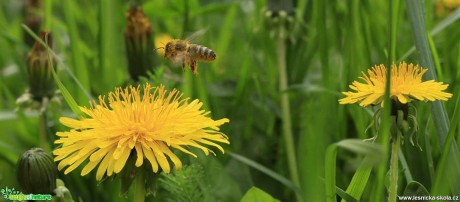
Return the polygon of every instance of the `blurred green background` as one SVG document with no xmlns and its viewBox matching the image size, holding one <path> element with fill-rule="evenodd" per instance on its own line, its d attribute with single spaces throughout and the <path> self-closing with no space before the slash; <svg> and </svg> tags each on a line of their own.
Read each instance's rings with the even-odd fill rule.
<svg viewBox="0 0 460 202">
<path fill-rule="evenodd" d="M 207 201 L 239 201 L 250 188 L 256 186 L 280 201 L 296 201 L 295 186 L 303 201 L 326 201 L 325 164 L 325 154 L 327 146 L 345 139 L 369 139 L 377 134 L 374 128 L 364 132 L 373 119 L 375 107 L 362 108 L 357 105 L 339 105 L 337 100 L 344 96 L 339 92 L 347 91 L 350 83 L 374 65 L 388 63 L 389 24 L 391 16 L 395 17 L 396 44 L 395 61 L 419 62 L 415 51 L 407 52 L 415 46 L 405 1 L 393 1 L 399 8 L 391 15 L 388 1 L 318 0 L 278 1 L 250 0 L 201 1 L 197 0 L 169 1 L 165 0 L 123 1 L 100 0 L 62 1 L 43 0 L 33 13 L 41 17 L 40 30 L 47 29 L 53 34 L 54 50 L 59 57 L 57 66 L 59 77 L 80 106 L 89 106 L 89 100 L 130 82 L 124 35 L 127 11 L 134 4 L 140 5 L 151 24 L 153 38 L 164 35 L 183 39 L 200 30 L 207 31 L 195 42 L 216 51 L 217 60 L 210 63 L 198 63 L 200 75 L 194 76 L 188 68 L 183 72 L 179 65 L 167 60 L 152 49 L 151 55 L 154 60 L 154 72 L 140 81 L 149 80 L 153 83 L 164 83 L 169 89 L 178 88 L 186 97 L 199 98 L 214 119 L 229 118 L 231 123 L 223 125 L 222 130 L 229 136 L 231 144 L 225 145 L 226 153 L 197 159 L 185 155 L 180 158 L 192 167 L 176 175 L 193 176 L 183 182 L 163 176 L 155 199 L 148 197 L 151 201 L 194 201 L 190 199 L 173 198 L 182 192 L 167 183 L 190 188 L 197 198 Z M 28 34 L 21 25 L 28 24 L 23 5 L 26 1 L 2 0 L 0 4 L 0 121 L 0 187 L 19 187 L 15 178 L 15 164 L 21 153 L 39 145 L 40 112 L 32 109 L 18 109 L 16 101 L 28 88 L 26 57 L 31 47 L 24 41 Z M 444 104 L 448 115 L 452 117 L 460 86 L 460 11 L 455 9 L 455 1 L 427 1 L 423 2 L 425 24 L 428 32 L 435 31 L 432 36 L 438 80 L 449 84 L 447 91 L 455 95 Z M 403 194 L 410 179 L 419 182 L 430 192 L 436 178 L 441 177 L 437 170 L 442 151 L 428 103 L 418 102 L 413 105 L 417 108 L 418 138 L 421 149 L 412 145 L 407 136 L 402 146 L 400 172 L 399 195 Z M 94 172 L 82 177 L 79 169 L 67 175 L 59 171 L 59 177 L 63 179 L 76 201 L 130 201 L 131 193 L 126 197 L 119 197 L 120 182 L 116 180 L 96 181 Z M 336 187 L 346 191 L 365 155 L 339 148 L 336 160 Z M 65 101 L 61 98 L 61 104 L 55 104 L 47 111 L 46 130 L 49 135 L 66 129 L 57 121 L 60 116 L 74 116 Z M 386 182 L 377 177 L 376 169 L 369 170 L 368 175 L 354 184 L 364 188 L 359 191 L 362 201 L 370 201 L 378 186 Z M 452 190 L 446 182 L 438 187 L 444 195 L 456 195 L 460 190 Z M 279 58 L 285 59 L 286 76 L 280 75 L 281 64 Z M 285 141 L 285 132 L 292 133 L 293 144 Z M 290 112 L 281 104 L 283 97 L 288 98 Z M 292 165 L 297 168 L 298 176 L 296 181 L 291 175 Z M 295 163 L 288 160 L 290 149 L 295 155 Z M 269 176 L 264 168 L 269 168 L 272 172 Z M 283 117 L 286 112 L 291 121 Z M 50 145 L 55 136 L 50 136 Z M 291 124 L 286 131 L 285 124 Z M 460 137 L 458 130 L 455 139 Z"/>
</svg>

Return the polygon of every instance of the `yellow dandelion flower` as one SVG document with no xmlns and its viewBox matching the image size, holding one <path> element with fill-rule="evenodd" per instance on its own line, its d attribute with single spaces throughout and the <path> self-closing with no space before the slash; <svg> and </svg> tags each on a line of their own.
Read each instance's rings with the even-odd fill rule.
<svg viewBox="0 0 460 202">
<path fill-rule="evenodd" d="M 173 38 L 169 35 L 165 34 L 161 34 L 157 36 L 156 35 L 154 43 L 155 45 L 156 51 L 158 55 L 163 57 L 164 55 L 164 48 L 167 43 L 173 40 Z"/>
<path fill-rule="evenodd" d="M 441 82 L 436 82 L 432 80 L 422 82 L 422 76 L 427 70 L 411 64 L 407 65 L 405 62 L 401 62 L 397 68 L 395 64 L 392 65 L 391 71 L 390 98 L 403 104 L 406 104 L 414 99 L 422 101 L 446 100 L 453 95 L 449 93 L 443 92 L 443 90 L 447 89 L 448 85 Z M 355 91 L 342 92 L 346 97 L 339 100 L 339 104 L 350 104 L 360 102 L 360 106 L 364 107 L 373 104 L 378 104 L 382 102 L 385 93 L 386 73 L 386 66 L 382 65 L 377 65 L 370 70 L 368 70 L 368 76 L 363 72 L 363 76 L 358 78 L 363 79 L 364 83 L 354 81 L 349 87 Z"/>
<path fill-rule="evenodd" d="M 130 154 L 135 151 L 136 157 L 135 166 L 140 167 L 146 158 L 150 163 L 154 172 L 158 172 L 160 168 L 166 173 L 170 173 L 171 167 L 169 162 L 172 161 L 176 169 L 180 169 L 182 165 L 180 159 L 170 150 L 173 148 L 196 157 L 194 153 L 188 150 L 188 146 L 199 148 L 207 155 L 214 152 L 205 146 L 212 146 L 217 148 L 223 153 L 223 149 L 218 143 L 229 144 L 228 137 L 219 131 L 219 126 L 230 121 L 226 118 L 215 120 L 206 116 L 210 113 L 200 109 L 203 103 L 198 100 L 180 99 L 182 94 L 175 89 L 167 94 L 164 86 L 152 87 L 148 84 L 145 84 L 142 92 L 139 87 L 130 86 L 124 89 L 119 88 L 108 94 L 108 104 L 103 97 L 99 95 L 99 104 L 94 103 L 90 108 L 81 107 L 81 110 L 90 118 L 83 118 L 79 120 L 63 117 L 59 119 L 62 124 L 72 128 L 70 131 L 56 133 L 61 138 L 54 142 L 62 146 L 54 151 L 55 161 L 60 161 L 58 167 L 59 171 L 66 167 L 65 174 L 69 173 L 83 163 L 87 162 L 81 173 L 82 176 L 87 174 L 99 165 L 96 175 L 97 180 L 101 180 L 106 173 L 108 177 L 115 173 L 119 173 L 125 165 Z"/>
</svg>

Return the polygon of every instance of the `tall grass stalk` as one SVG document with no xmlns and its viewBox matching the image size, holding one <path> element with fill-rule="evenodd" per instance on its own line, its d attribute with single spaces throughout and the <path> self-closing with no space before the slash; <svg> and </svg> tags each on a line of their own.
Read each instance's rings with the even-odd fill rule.
<svg viewBox="0 0 460 202">
<path fill-rule="evenodd" d="M 448 170 L 446 170 L 446 166 L 448 166 L 448 164 L 457 164 L 454 166 L 450 166 L 453 167 L 460 167 L 459 163 L 458 161 L 448 162 L 450 151 L 452 149 L 455 137 L 455 132 L 457 127 L 460 120 L 460 114 L 459 110 L 460 104 L 460 96 L 458 96 L 457 99 L 454 111 L 454 116 L 452 119 L 452 124 L 447 137 L 446 143 L 442 151 L 441 159 L 440 160 L 438 164 L 437 171 L 435 176 L 436 176 L 431 193 L 433 194 L 431 195 L 441 195 L 446 194 L 444 189 L 442 189 L 442 185 L 445 181 L 446 178 L 450 179 Z M 452 180 L 456 180 L 455 178 Z M 454 189 L 453 192 L 455 193 Z"/>
<path fill-rule="evenodd" d="M 85 90 L 90 89 L 90 84 L 89 75 L 85 63 L 84 58 L 84 54 L 80 47 L 81 45 L 81 41 L 78 33 L 78 29 L 75 17 L 75 2 L 71 1 L 64 1 L 62 2 L 65 12 L 64 12 L 67 23 L 69 36 L 71 46 L 71 52 L 73 65 L 73 69 L 78 79 L 81 83 Z M 76 91 L 77 93 L 77 99 L 79 103 L 87 103 L 88 98 L 85 94 L 80 91 Z"/>
<path fill-rule="evenodd" d="M 424 80 L 436 80 L 436 71 L 434 66 L 433 57 L 429 45 L 427 37 L 427 32 L 425 26 L 423 6 L 423 1 L 413 0 L 406 0 L 408 15 L 416 48 L 416 50 L 420 65 L 430 70 L 424 75 Z M 430 102 L 431 107 L 431 111 L 439 142 L 441 148 L 445 146 L 450 124 L 445 107 L 442 101 Z M 455 195 L 460 195 L 460 181 L 455 179 L 460 178 L 460 166 L 459 164 L 460 156 L 457 145 L 455 140 L 452 140 L 452 144 L 449 150 L 448 158 L 450 162 L 449 167 L 451 183 L 450 184 L 452 193 Z M 436 178 L 440 177 L 438 174 Z"/>
<path fill-rule="evenodd" d="M 389 46 L 388 50 L 390 51 L 388 58 L 387 65 L 388 69 L 386 73 L 386 80 L 384 102 L 385 104 L 382 110 L 381 117 L 381 122 L 379 134 L 384 151 L 385 154 L 387 154 L 389 144 L 390 130 L 390 118 L 391 104 L 390 95 L 391 67 L 394 62 L 396 53 L 396 34 L 397 16 L 397 12 L 399 4 L 399 0 L 389 0 L 389 29 L 388 33 L 389 39 Z M 379 165 L 377 172 L 377 185 L 375 186 L 373 200 L 371 201 L 384 201 L 382 200 L 384 189 L 384 183 L 387 170 L 387 164 L 386 163 Z M 387 156 L 385 156 L 383 162 L 387 162 Z M 397 182 L 389 182 L 392 183 L 398 183 Z M 392 141 L 396 142 L 395 140 Z"/>
<path fill-rule="evenodd" d="M 326 193 L 326 201 L 329 202 L 335 202 L 337 201 L 336 192 L 336 164 L 337 146 L 336 144 L 332 144 L 326 149 L 325 164 L 325 168 L 326 172 L 325 173 Z"/>
<path fill-rule="evenodd" d="M 416 50 L 420 65 L 430 70 L 424 75 L 424 79 L 429 80 L 437 80 L 436 71 L 434 67 L 434 64 L 426 33 L 423 11 L 423 2 L 415 0 L 406 0 L 408 14 L 412 30 L 413 38 L 416 46 Z M 441 101 L 431 102 L 433 116 L 436 129 L 437 130 L 440 142 L 440 146 L 444 145 L 447 134 L 449 128 L 449 124 L 448 117 L 443 104 Z"/>
<path fill-rule="evenodd" d="M 295 185 L 288 179 L 274 171 L 250 159 L 235 153 L 229 152 L 230 156 L 238 161 L 259 171 L 276 180 L 285 186 L 289 188 L 298 194 L 302 194 L 302 190 L 296 185 Z"/>
<path fill-rule="evenodd" d="M 121 35 L 121 26 L 116 23 L 111 23 L 116 17 L 117 15 L 121 15 L 121 10 L 115 2 L 108 0 L 99 0 L 99 13 L 98 24 L 99 28 L 98 39 L 98 52 L 99 56 L 98 58 L 99 64 L 95 72 L 91 72 L 101 75 L 101 80 L 94 82 L 99 82 L 107 86 L 120 81 L 126 77 L 126 68 L 121 74 L 116 71 L 112 71 L 114 67 L 122 61 L 119 56 L 117 51 L 121 51 L 120 50 L 117 43 L 113 43 L 113 41 L 119 41 L 120 45 L 124 43 L 120 41 Z M 120 67 L 125 67 L 124 65 L 120 65 L 118 68 L 123 69 Z M 107 74 L 107 72 L 112 72 L 112 74 Z"/>
<path fill-rule="evenodd" d="M 391 130 L 392 132 L 397 134 L 392 134 L 391 152 L 390 163 L 390 174 L 389 197 L 389 202 L 396 202 L 397 195 L 398 179 L 398 172 L 399 174 L 398 165 L 398 159 L 399 151 L 400 147 L 401 137 L 399 130 Z M 390 19 L 389 23 L 390 23 L 390 43 L 389 63 L 387 72 L 386 89 L 387 94 L 391 88 L 391 77 L 390 79 L 391 73 L 391 65 L 396 62 L 396 40 L 398 12 L 399 4 L 399 0 L 390 0 L 389 6 L 390 10 L 390 16 L 389 14 Z M 390 98 L 386 96 L 386 103 L 390 104 L 390 102 L 387 102 Z M 391 109 L 390 105 L 387 109 Z M 392 123 L 395 125 L 397 121 Z M 394 125 L 390 127 L 397 127 Z"/>
<path fill-rule="evenodd" d="M 290 107 L 288 94 L 285 91 L 287 90 L 288 86 L 286 67 L 286 48 L 285 39 L 282 37 L 278 37 L 276 42 L 277 50 L 277 56 L 279 75 L 279 82 L 281 105 L 283 128 L 283 134 L 285 142 L 287 154 L 289 170 L 291 179 L 296 186 L 300 186 L 296 156 L 295 151 L 295 144 L 294 144 L 292 128 Z M 303 201 L 301 196 L 296 193 L 297 201 Z"/>
</svg>

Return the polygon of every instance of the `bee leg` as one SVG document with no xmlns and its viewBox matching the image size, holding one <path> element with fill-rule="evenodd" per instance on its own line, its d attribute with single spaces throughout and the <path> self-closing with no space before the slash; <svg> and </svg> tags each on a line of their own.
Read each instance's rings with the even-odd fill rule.
<svg viewBox="0 0 460 202">
<path fill-rule="evenodd" d="M 185 62 L 182 63 L 182 69 L 184 73 L 185 71 Z"/>
<path fill-rule="evenodd" d="M 195 75 L 198 75 L 197 66 L 197 62 L 195 60 L 191 60 L 190 63 L 190 67 L 192 71 Z"/>
</svg>

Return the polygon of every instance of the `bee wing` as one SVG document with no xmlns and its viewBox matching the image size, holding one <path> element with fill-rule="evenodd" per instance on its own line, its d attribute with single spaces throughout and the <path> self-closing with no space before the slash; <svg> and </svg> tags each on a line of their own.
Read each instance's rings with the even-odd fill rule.
<svg viewBox="0 0 460 202">
<path fill-rule="evenodd" d="M 200 40 L 204 35 L 207 31 L 207 29 L 201 29 L 197 31 L 188 36 L 185 40 L 187 40 L 189 42 L 196 42 Z"/>
</svg>

